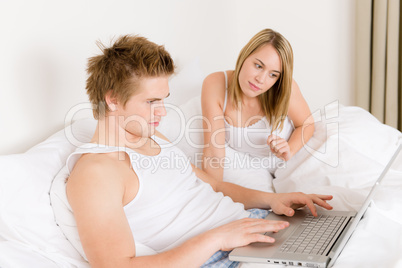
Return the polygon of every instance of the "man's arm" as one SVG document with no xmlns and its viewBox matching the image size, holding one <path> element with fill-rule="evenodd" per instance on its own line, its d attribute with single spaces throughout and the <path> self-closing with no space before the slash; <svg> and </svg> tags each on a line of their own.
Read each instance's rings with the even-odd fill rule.
<svg viewBox="0 0 402 268">
<path fill-rule="evenodd" d="M 308 195 L 303 193 L 270 193 L 246 188 L 232 183 L 216 180 L 200 169 L 192 165 L 194 171 L 199 178 L 205 182 L 209 183 L 215 191 L 220 192 L 232 198 L 236 202 L 243 203 L 246 209 L 253 208 L 272 209 L 277 214 L 283 214 L 291 217 L 294 213 L 294 209 L 307 205 L 314 216 L 318 216 L 314 204 L 316 204 L 327 209 L 333 209 L 325 200 L 332 200 L 332 196 L 328 195 L 318 195 L 312 194 Z"/>
<path fill-rule="evenodd" d="M 327 209 L 332 209 L 332 207 L 325 201 L 333 199 L 331 195 L 326 195 L 306 194 L 298 192 L 296 193 L 270 193 L 247 188 L 231 183 L 217 180 L 204 171 L 191 164 L 193 170 L 196 174 L 196 176 L 205 182 L 210 184 L 215 191 L 220 192 L 227 196 L 231 197 L 233 201 L 243 203 L 246 209 L 253 208 L 272 209 L 277 214 L 281 214 L 291 216 L 294 214 L 294 209 L 307 205 L 314 216 L 318 216 L 314 204 L 316 204 Z M 169 141 L 164 135 L 159 132 L 155 132 L 157 136 L 168 141 Z"/>
</svg>

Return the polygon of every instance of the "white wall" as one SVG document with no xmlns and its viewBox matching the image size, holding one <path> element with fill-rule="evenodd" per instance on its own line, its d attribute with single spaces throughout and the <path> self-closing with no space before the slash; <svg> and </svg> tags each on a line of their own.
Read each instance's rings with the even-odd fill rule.
<svg viewBox="0 0 402 268">
<path fill-rule="evenodd" d="M 8 1 L 0 0 L 0 28 L 1 32 L 0 53 L 0 154 L 18 153 L 23 152 L 63 127 L 65 114 L 76 104 L 88 101 L 85 93 L 86 59 L 99 52 L 94 41 L 100 40 L 106 43 L 114 36 L 130 33 L 140 34 L 157 43 L 165 44 L 180 68 L 198 58 L 204 74 L 215 71 L 233 68 L 240 49 L 255 33 L 264 28 L 272 28 L 282 33 L 292 44 L 295 55 L 295 65 L 294 76 L 313 112 L 336 100 L 345 105 L 354 105 L 354 40 L 355 0 L 195 0 L 189 1 L 169 0 L 141 0 L 121 1 L 92 0 L 88 1 L 21 0 Z"/>
</svg>

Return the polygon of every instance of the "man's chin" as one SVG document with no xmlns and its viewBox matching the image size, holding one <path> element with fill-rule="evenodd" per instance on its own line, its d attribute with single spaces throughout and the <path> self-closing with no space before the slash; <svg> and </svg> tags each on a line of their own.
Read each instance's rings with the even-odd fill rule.
<svg viewBox="0 0 402 268">
<path fill-rule="evenodd" d="M 151 126 L 148 130 L 148 133 L 145 135 L 149 138 L 157 133 L 157 130 L 155 126 Z"/>
</svg>

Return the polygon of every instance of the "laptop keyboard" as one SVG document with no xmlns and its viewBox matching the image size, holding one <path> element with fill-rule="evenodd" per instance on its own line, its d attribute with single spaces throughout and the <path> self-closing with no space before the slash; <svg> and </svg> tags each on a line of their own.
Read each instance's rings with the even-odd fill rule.
<svg viewBox="0 0 402 268">
<path fill-rule="evenodd" d="M 311 214 L 306 216 L 303 222 L 297 229 L 292 236 L 287 239 L 280 249 L 281 253 L 282 252 L 305 254 L 323 254 L 323 253 L 340 227 L 347 217 L 343 216 L 338 216 L 322 215 L 315 217 Z"/>
</svg>

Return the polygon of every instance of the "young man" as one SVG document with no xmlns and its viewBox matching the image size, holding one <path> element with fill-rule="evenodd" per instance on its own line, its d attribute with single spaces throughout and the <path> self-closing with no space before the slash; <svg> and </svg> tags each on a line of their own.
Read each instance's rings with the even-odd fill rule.
<svg viewBox="0 0 402 268">
<path fill-rule="evenodd" d="M 170 145 L 164 136 L 155 130 L 166 111 L 163 102 L 169 94 L 168 79 L 174 72 L 174 63 L 164 48 L 138 36 L 123 36 L 118 39 L 111 48 L 103 48 L 103 54 L 89 59 L 88 70 L 87 90 L 98 124 L 91 142 L 79 148 L 66 161 L 71 172 L 67 180 L 61 178 L 70 211 L 74 216 L 84 256 L 93 267 L 200 267 L 216 252 L 228 250 L 257 241 L 272 243 L 273 239 L 262 234 L 268 231 L 277 231 L 288 226 L 288 222 L 275 222 L 249 217 L 257 217 L 255 211 L 251 213 L 244 208 L 272 208 L 274 212 L 291 216 L 294 208 L 306 205 L 316 214 L 314 203 L 328 209 L 332 207 L 325 202 L 333 197 L 324 195 L 306 195 L 301 193 L 279 194 L 266 193 L 248 189 L 232 184 L 216 181 L 195 167 L 188 168 L 173 162 L 179 157 L 187 157 L 178 149 Z M 136 249 L 140 246 L 145 246 L 158 254 L 138 256 Z M 150 163 L 165 163 L 156 166 L 150 167 Z"/>
</svg>

